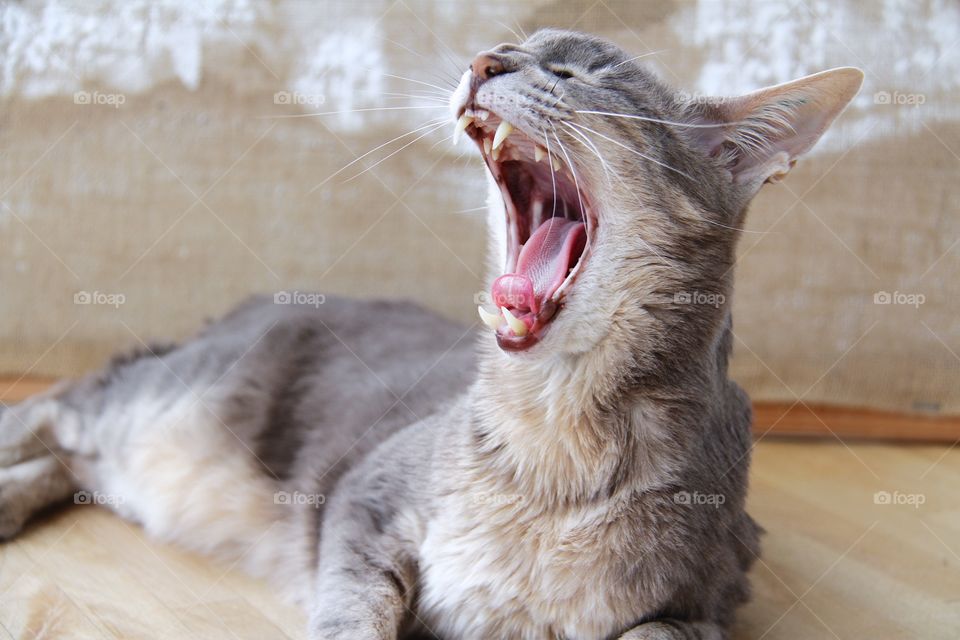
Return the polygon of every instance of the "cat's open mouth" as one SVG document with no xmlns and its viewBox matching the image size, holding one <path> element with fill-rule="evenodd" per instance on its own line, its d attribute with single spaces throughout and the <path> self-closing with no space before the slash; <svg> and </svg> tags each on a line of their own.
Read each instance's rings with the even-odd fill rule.
<svg viewBox="0 0 960 640">
<path fill-rule="evenodd" d="M 498 343 L 502 349 L 515 351 L 529 348 L 539 340 L 549 323 L 562 308 L 565 296 L 588 256 L 591 240 L 597 228 L 597 220 L 576 168 L 570 165 L 569 156 L 556 145 L 550 146 L 548 137 L 541 144 L 491 111 L 465 110 L 458 121 L 457 130 L 466 132 L 478 145 L 489 169 L 500 188 L 505 203 L 507 248 L 504 273 L 493 282 L 491 294 L 496 309 L 479 308 L 481 319 L 496 332 Z"/>
</svg>

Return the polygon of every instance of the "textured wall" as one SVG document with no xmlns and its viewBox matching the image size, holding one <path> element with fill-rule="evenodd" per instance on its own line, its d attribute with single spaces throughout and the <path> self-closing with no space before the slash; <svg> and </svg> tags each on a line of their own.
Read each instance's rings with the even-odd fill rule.
<svg viewBox="0 0 960 640">
<path fill-rule="evenodd" d="M 647 60 L 666 80 L 691 93 L 741 93 L 834 66 L 857 65 L 867 72 L 863 92 L 812 154 L 780 185 L 767 187 L 753 206 L 742 245 L 735 305 L 736 354 L 733 374 L 760 399 L 837 403 L 906 410 L 960 412 L 960 326 L 958 297 L 960 126 L 960 10 L 955 2 L 614 2 L 505 2 L 394 2 L 115 2 L 0 4 L 0 372 L 63 375 L 93 367 L 114 350 L 153 338 L 180 337 L 249 293 L 306 290 L 414 298 L 450 316 L 473 322 L 482 272 L 483 172 L 477 159 L 444 141 L 452 128 L 422 128 L 336 173 L 362 153 L 444 115 L 437 97 L 463 69 L 471 53 L 542 25 L 570 26 L 607 35 L 636 53 L 655 51 Z M 898 293 L 894 304 L 876 304 L 879 292 Z"/>
</svg>

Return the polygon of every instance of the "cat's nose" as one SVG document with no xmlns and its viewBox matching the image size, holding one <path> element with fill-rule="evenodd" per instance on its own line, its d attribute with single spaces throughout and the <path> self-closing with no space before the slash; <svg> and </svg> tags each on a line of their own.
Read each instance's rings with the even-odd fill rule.
<svg viewBox="0 0 960 640">
<path fill-rule="evenodd" d="M 471 67 L 473 75 L 481 81 L 485 81 L 497 75 L 505 73 L 505 67 L 503 61 L 497 55 L 487 52 L 478 55 L 473 61 Z"/>
</svg>

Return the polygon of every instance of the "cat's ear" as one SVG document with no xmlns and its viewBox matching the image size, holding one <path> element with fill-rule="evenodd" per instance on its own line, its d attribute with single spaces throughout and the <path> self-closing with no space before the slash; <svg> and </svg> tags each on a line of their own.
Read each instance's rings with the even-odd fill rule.
<svg viewBox="0 0 960 640">
<path fill-rule="evenodd" d="M 825 71 L 783 84 L 770 87 L 742 96 L 697 100 L 689 103 L 687 121 L 700 126 L 687 129 L 695 144 L 710 156 L 720 158 L 730 171 L 733 181 L 755 191 L 765 182 L 779 180 L 792 168 L 798 157 L 810 149 L 837 116 L 858 92 L 863 80 L 863 73 L 857 68 L 844 67 Z"/>
</svg>

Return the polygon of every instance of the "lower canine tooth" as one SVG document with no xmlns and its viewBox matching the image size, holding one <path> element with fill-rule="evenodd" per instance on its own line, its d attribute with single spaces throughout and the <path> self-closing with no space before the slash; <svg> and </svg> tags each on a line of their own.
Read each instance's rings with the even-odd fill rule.
<svg viewBox="0 0 960 640">
<path fill-rule="evenodd" d="M 497 149 L 510 134 L 513 130 L 513 126 L 506 120 L 503 119 L 496 130 L 493 141 L 493 149 Z"/>
<path fill-rule="evenodd" d="M 481 306 L 478 306 L 478 312 L 481 319 L 488 327 L 495 331 L 503 324 L 504 318 L 498 314 L 489 312 Z"/>
<path fill-rule="evenodd" d="M 562 163 L 556 156 L 552 156 L 552 165 L 553 169 L 555 172 L 559 172 L 562 168 Z"/>
<path fill-rule="evenodd" d="M 461 133 L 473 122 L 474 118 L 464 113 L 458 120 L 455 126 L 453 137 L 453 144 L 455 145 L 458 143 Z"/>
<path fill-rule="evenodd" d="M 534 150 L 534 156 L 535 162 L 539 162 L 545 157 L 545 152 L 543 148 L 538 145 L 535 145 Z"/>
<path fill-rule="evenodd" d="M 492 145 L 490 138 L 484 138 L 483 143 L 484 152 L 488 155 L 491 155 Z"/>
<path fill-rule="evenodd" d="M 508 325 L 518 337 L 524 337 L 527 333 L 527 328 L 525 323 L 516 317 L 505 307 L 501 307 L 501 310 Z"/>
</svg>

